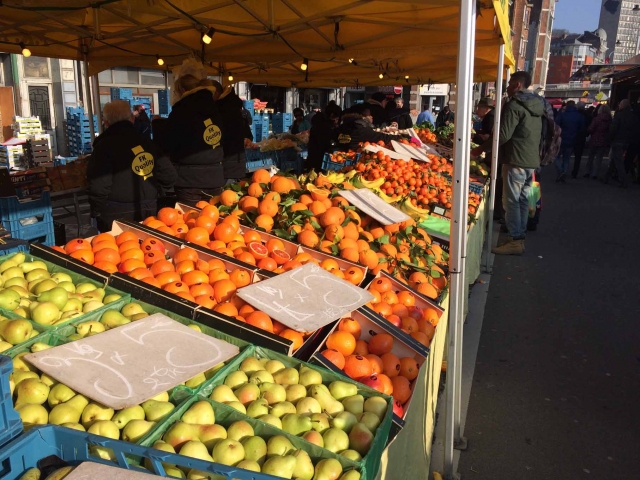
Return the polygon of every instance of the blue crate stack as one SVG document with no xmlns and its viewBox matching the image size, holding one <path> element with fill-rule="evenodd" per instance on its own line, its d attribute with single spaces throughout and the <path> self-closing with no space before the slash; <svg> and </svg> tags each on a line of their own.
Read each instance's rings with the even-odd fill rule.
<svg viewBox="0 0 640 480">
<path fill-rule="evenodd" d="M 269 115 L 263 114 L 255 114 L 253 117 L 253 122 L 251 128 L 255 143 L 265 139 L 269 136 L 269 132 L 270 122 Z"/>
<path fill-rule="evenodd" d="M 276 157 L 276 164 L 278 168 L 283 171 L 292 171 L 297 174 L 301 174 L 303 169 L 303 160 L 299 153 L 297 149 L 293 148 L 285 148 L 287 149 L 279 150 L 275 151 Z"/>
<path fill-rule="evenodd" d="M 272 128 L 274 133 L 279 134 L 283 133 L 288 131 L 292 123 L 292 113 L 277 113 L 272 116 Z"/>
<path fill-rule="evenodd" d="M 243 103 L 245 109 L 249 111 L 252 116 L 254 115 L 255 104 L 253 100 L 244 100 Z"/>
<path fill-rule="evenodd" d="M 169 115 L 171 111 L 170 98 L 170 91 L 165 89 L 166 90 L 159 90 L 158 93 L 159 109 L 159 113 L 161 116 L 165 115 Z"/>
<path fill-rule="evenodd" d="M 0 197 L 0 221 L 13 238 L 29 241 L 37 241 L 51 247 L 55 244 L 55 240 L 50 193 L 45 191 L 39 199 L 33 200 L 25 200 L 21 201 L 16 197 Z M 29 223 L 33 218 L 37 219 L 35 223 Z"/>
<path fill-rule="evenodd" d="M 134 105 L 144 105 L 145 108 L 148 115 L 150 115 L 151 109 L 151 97 L 143 96 L 133 96 L 131 102 L 132 109 Z"/>
<path fill-rule="evenodd" d="M 66 124 L 69 152 L 71 156 L 76 156 L 92 152 L 92 144 L 93 140 L 91 137 L 89 122 L 89 118 L 82 107 L 75 108 L 71 107 L 67 107 L 66 112 Z M 97 115 L 93 115 L 94 132 L 98 132 L 98 124 Z"/>
<path fill-rule="evenodd" d="M 132 100 L 132 88 L 127 88 L 111 87 L 110 92 L 111 101 L 116 100 L 123 100 L 128 101 L 131 106 Z"/>
</svg>

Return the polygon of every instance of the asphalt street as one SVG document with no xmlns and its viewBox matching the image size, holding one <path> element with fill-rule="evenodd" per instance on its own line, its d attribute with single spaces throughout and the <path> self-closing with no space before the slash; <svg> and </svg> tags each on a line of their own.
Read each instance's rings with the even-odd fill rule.
<svg viewBox="0 0 640 480">
<path fill-rule="evenodd" d="M 485 480 L 573 479 L 604 478 L 608 480 L 640 480 L 640 218 L 640 188 L 636 185 L 626 190 L 582 177 L 565 185 L 555 183 L 552 167 L 546 167 L 542 184 L 543 208 L 538 231 L 528 234 L 525 254 L 520 257 L 496 257 L 485 312 L 464 435 L 469 439 L 469 449 L 461 454 L 459 468 L 462 479 Z"/>
</svg>

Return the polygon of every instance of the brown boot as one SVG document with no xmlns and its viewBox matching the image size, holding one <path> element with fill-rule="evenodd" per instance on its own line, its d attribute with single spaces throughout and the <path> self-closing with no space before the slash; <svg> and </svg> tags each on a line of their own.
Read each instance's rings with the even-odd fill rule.
<svg viewBox="0 0 640 480">
<path fill-rule="evenodd" d="M 492 253 L 499 255 L 521 255 L 524 251 L 524 240 L 511 240 L 511 241 L 501 246 L 492 249 Z"/>
</svg>

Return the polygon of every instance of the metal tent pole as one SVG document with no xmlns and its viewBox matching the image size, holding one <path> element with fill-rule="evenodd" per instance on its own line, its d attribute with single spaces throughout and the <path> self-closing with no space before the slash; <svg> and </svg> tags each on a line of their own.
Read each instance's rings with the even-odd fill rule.
<svg viewBox="0 0 640 480">
<path fill-rule="evenodd" d="M 93 95 L 94 103 L 95 107 L 96 105 L 97 123 L 99 135 L 103 133 L 103 125 L 102 112 L 100 98 L 99 82 L 98 75 L 94 75 L 92 78 L 94 97 Z"/>
<path fill-rule="evenodd" d="M 446 381 L 445 455 L 444 466 L 444 474 L 447 479 L 454 478 L 454 443 L 459 437 L 459 381 L 456 377 L 461 369 L 457 366 L 461 358 L 457 350 L 463 346 L 460 344 L 462 323 L 464 316 L 464 282 L 465 272 L 464 263 L 468 209 L 468 187 L 472 104 L 474 57 L 474 46 L 473 42 L 476 16 L 476 1 L 462 1 L 460 11 L 460 35 L 458 53 L 456 92 L 456 112 L 454 154 L 453 200 L 450 240 L 450 271 L 452 280 L 450 294 L 450 318 L 448 336 L 448 373 Z"/>
<path fill-rule="evenodd" d="M 485 260 L 485 271 L 491 274 L 491 254 L 493 231 L 493 220 L 495 201 L 495 192 L 496 180 L 498 172 L 499 134 L 502 104 L 502 95 L 504 64 L 504 45 L 500 45 L 496 85 L 492 147 L 490 182 L 489 213 L 488 218 L 489 226 L 487 229 L 487 252 Z"/>
<path fill-rule="evenodd" d="M 91 138 L 92 145 L 95 138 L 95 131 L 93 121 L 93 101 L 91 93 L 90 82 L 87 58 L 87 54 L 84 52 L 84 72 L 85 94 L 85 105 L 87 108 L 87 113 L 89 120 L 89 125 Z"/>
</svg>

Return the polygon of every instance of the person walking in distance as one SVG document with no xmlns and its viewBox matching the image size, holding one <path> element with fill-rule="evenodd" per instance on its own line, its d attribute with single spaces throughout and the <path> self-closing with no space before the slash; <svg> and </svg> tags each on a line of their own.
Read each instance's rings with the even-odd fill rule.
<svg viewBox="0 0 640 480">
<path fill-rule="evenodd" d="M 635 143 L 640 127 L 640 122 L 635 114 L 632 110 L 628 99 L 624 99 L 619 103 L 618 110 L 614 116 L 610 126 L 610 138 L 611 142 L 610 165 L 603 179 L 603 183 L 608 183 L 615 167 L 621 187 L 626 188 L 628 184 L 628 176 L 625 169 L 624 160 L 624 154 L 631 144 Z"/>
<path fill-rule="evenodd" d="M 574 101 L 568 101 L 566 105 L 566 110 L 558 115 L 556 119 L 556 123 L 562 130 L 562 143 L 560 152 L 556 160 L 556 165 L 557 175 L 556 182 L 560 182 L 565 183 L 567 173 L 569 168 L 571 156 L 574 150 L 576 144 L 585 129 L 585 121 L 583 115 L 576 110 L 576 105 Z"/>
<path fill-rule="evenodd" d="M 521 255 L 525 249 L 525 240 L 528 218 L 528 195 L 532 184 L 534 171 L 540 166 L 540 148 L 545 110 L 544 101 L 538 96 L 527 91 L 531 83 L 531 75 L 524 71 L 519 71 L 512 75 L 507 88 L 507 93 L 510 98 L 503 108 L 499 136 L 501 151 L 500 161 L 502 165 L 503 187 L 503 204 L 508 232 L 507 242 L 491 251 L 498 255 Z"/>
<path fill-rule="evenodd" d="M 589 126 L 588 131 L 590 135 L 589 146 L 589 154 L 586 173 L 584 175 L 585 178 L 597 179 L 599 174 L 603 158 L 610 148 L 609 131 L 612 120 L 610 107 L 606 104 L 598 107 L 598 112 Z"/>
<path fill-rule="evenodd" d="M 587 129 L 590 123 L 590 116 L 589 116 L 584 102 L 578 102 L 577 106 L 577 110 L 584 120 L 584 124 L 577 134 L 574 147 L 574 164 L 571 175 L 572 179 L 576 179 L 578 174 L 579 174 L 582 157 L 586 143 L 587 133 Z"/>
</svg>

